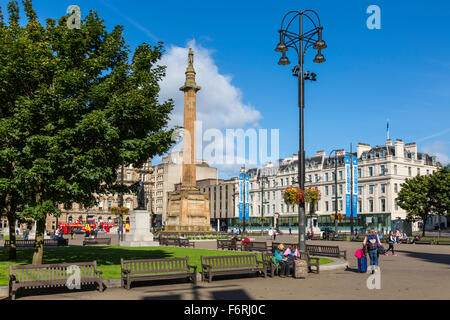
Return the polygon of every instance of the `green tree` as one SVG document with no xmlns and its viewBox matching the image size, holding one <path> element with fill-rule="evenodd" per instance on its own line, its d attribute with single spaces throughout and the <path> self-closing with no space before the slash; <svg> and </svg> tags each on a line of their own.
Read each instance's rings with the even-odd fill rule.
<svg viewBox="0 0 450 320">
<path fill-rule="evenodd" d="M 73 201 L 88 207 L 96 203 L 94 195 L 117 191 L 117 168 L 124 162 L 138 167 L 156 155 L 167 152 L 171 144 L 172 131 L 166 127 L 174 104 L 171 100 L 163 103 L 158 103 L 159 81 L 165 76 L 165 67 L 157 64 L 163 53 L 162 43 L 152 46 L 144 43 L 131 52 L 123 37 L 123 26 L 115 26 L 110 33 L 95 11 L 91 11 L 81 22 L 81 29 L 70 29 L 66 26 L 68 15 L 62 17 L 57 21 L 48 18 L 45 27 L 40 24 L 33 9 L 31 0 L 23 0 L 27 21 L 25 26 L 19 26 L 19 6 L 16 0 L 8 4 L 9 20 L 7 24 L 0 18 L 0 106 L 1 110 L 0 139 L 2 150 L 0 157 L 1 179 L 1 196 L 7 197 L 9 190 L 18 194 L 17 202 L 22 208 L 20 215 L 37 221 L 35 250 L 32 264 L 40 264 L 42 260 L 45 225 L 47 214 L 59 215 L 58 202 L 68 207 Z"/>
<path fill-rule="evenodd" d="M 429 191 L 432 209 L 435 214 L 439 216 L 439 236 L 440 238 L 441 226 L 441 216 L 449 215 L 450 191 L 450 165 L 434 172 L 429 178 L 430 179 L 429 186 Z"/>
<path fill-rule="evenodd" d="M 419 175 L 413 178 L 405 180 L 405 183 L 401 184 L 401 189 L 396 200 L 398 205 L 407 212 L 407 219 L 414 222 L 418 221 L 418 220 L 423 222 L 423 236 L 425 236 L 425 226 L 432 212 L 432 206 L 428 188 L 430 178 L 427 176 L 421 176 Z"/>
</svg>

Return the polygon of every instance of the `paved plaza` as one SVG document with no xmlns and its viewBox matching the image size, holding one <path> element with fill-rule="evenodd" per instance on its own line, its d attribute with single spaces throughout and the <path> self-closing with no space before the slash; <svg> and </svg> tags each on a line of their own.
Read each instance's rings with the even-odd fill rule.
<svg viewBox="0 0 450 320">
<path fill-rule="evenodd" d="M 450 299 L 450 246 L 420 245 L 401 244 L 396 246 L 398 256 L 380 256 L 381 278 L 381 289 L 368 290 L 366 283 L 369 275 L 357 273 L 357 261 L 353 254 L 360 247 L 362 243 L 346 242 L 310 241 L 311 244 L 338 245 L 343 250 L 347 250 L 347 257 L 349 261 L 349 270 L 325 271 L 319 274 L 309 273 L 307 279 L 247 277 L 248 276 L 223 278 L 210 283 L 199 281 L 197 286 L 184 282 L 159 282 L 138 284 L 129 291 L 121 288 L 108 288 L 102 294 L 96 291 L 70 292 L 57 294 L 23 297 L 19 296 L 19 300 L 123 300 L 233 300 L 260 300 L 335 299 L 428 299 L 436 300 Z M 215 241 L 197 243 L 196 248 L 216 249 Z M 287 242 L 295 241 L 295 237 L 283 236 L 276 239 Z"/>
</svg>

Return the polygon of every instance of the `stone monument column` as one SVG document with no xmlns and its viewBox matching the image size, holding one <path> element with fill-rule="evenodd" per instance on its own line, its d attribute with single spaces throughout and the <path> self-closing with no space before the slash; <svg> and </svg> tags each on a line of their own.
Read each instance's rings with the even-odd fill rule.
<svg viewBox="0 0 450 320">
<path fill-rule="evenodd" d="M 188 58 L 188 65 L 185 73 L 186 79 L 184 86 L 179 89 L 184 92 L 184 124 L 183 153 L 182 176 L 182 190 L 169 193 L 169 199 L 166 226 L 166 231 L 171 232 L 211 232 L 210 219 L 209 196 L 201 193 L 196 186 L 195 132 L 196 110 L 196 96 L 201 87 L 197 86 L 195 79 L 196 73 L 194 69 L 194 52 L 190 47 Z"/>
<path fill-rule="evenodd" d="M 194 53 L 191 47 L 189 50 L 188 66 L 186 72 L 186 81 L 184 86 L 179 89 L 184 92 L 184 130 L 185 132 L 183 142 L 183 155 L 182 178 L 182 186 L 187 188 L 196 186 L 195 143 L 195 132 L 196 110 L 196 96 L 201 87 L 197 86 L 195 79 L 196 73 L 193 66 L 194 58 L 193 59 Z"/>
</svg>

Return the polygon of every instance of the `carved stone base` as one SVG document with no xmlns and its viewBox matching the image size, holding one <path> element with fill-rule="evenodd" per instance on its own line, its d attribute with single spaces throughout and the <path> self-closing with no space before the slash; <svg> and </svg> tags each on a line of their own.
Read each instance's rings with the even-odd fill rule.
<svg viewBox="0 0 450 320">
<path fill-rule="evenodd" d="M 125 240 L 120 242 L 120 246 L 131 247 L 145 247 L 158 246 L 160 243 L 153 241 L 153 235 L 150 231 L 150 215 L 148 211 L 144 210 L 135 210 L 130 216 L 130 232 L 125 235 Z"/>
<path fill-rule="evenodd" d="M 195 187 L 183 187 L 180 192 L 175 192 L 169 193 L 169 198 L 168 211 L 165 231 L 170 232 L 211 232 L 210 219 L 209 196 L 201 193 L 199 189 Z"/>
</svg>

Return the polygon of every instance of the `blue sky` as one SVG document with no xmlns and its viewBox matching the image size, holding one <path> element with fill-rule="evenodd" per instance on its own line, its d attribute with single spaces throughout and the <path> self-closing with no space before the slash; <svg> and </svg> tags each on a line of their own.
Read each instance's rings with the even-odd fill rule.
<svg viewBox="0 0 450 320">
<path fill-rule="evenodd" d="M 34 7 L 42 21 L 49 17 L 57 18 L 65 14 L 67 7 L 73 3 L 81 7 L 83 18 L 90 9 L 96 10 L 110 28 L 118 24 L 125 26 L 125 38 L 132 48 L 143 42 L 154 44 L 158 41 L 164 41 L 169 54 L 173 48 L 187 48 L 188 43 L 194 43 L 216 69 L 215 76 L 224 76 L 227 83 L 239 93 L 234 99 L 250 117 L 257 115 L 255 121 L 237 122 L 235 127 L 280 129 L 280 157 L 287 157 L 298 151 L 298 130 L 297 83 L 290 71 L 294 65 L 284 67 L 277 65 L 280 55 L 273 50 L 278 42 L 278 31 L 284 14 L 291 10 L 313 9 L 318 12 L 324 29 L 323 37 L 329 47 L 323 53 L 328 62 L 318 65 L 313 63 L 314 51 L 307 52 L 305 68 L 318 74 L 318 82 L 307 84 L 305 118 L 305 148 L 308 157 L 319 150 L 331 151 L 336 148 L 349 148 L 350 143 L 364 142 L 373 145 L 383 144 L 386 139 L 386 119 L 390 119 L 391 139 L 401 138 L 404 142 L 417 142 L 419 150 L 437 154 L 441 161 L 448 162 L 450 151 L 450 49 L 448 16 L 450 1 L 381 1 L 377 0 L 321 1 L 191 1 L 47 0 L 34 0 Z M 378 5 L 381 9 L 381 30 L 369 30 L 365 24 L 369 16 L 366 12 L 369 5 Z M 8 1 L 0 0 L 0 5 L 4 12 Z M 295 61 L 294 53 L 289 51 L 288 55 L 291 61 Z M 223 172 L 222 176 L 230 176 L 230 172 Z M 235 118 L 242 119 L 242 113 Z"/>
</svg>

